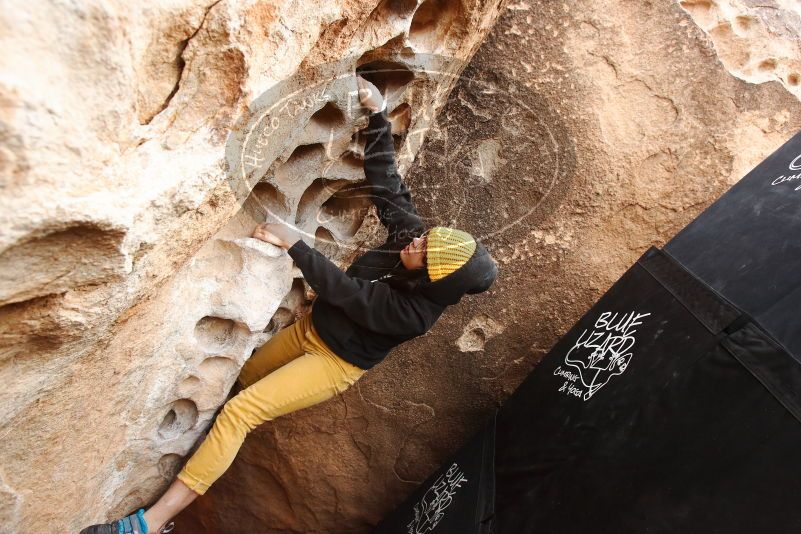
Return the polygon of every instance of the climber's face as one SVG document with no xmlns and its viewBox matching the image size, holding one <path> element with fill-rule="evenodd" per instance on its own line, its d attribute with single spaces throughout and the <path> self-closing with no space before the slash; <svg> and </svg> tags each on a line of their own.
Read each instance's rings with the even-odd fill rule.
<svg viewBox="0 0 801 534">
<path fill-rule="evenodd" d="M 400 253 L 400 257 L 403 264 L 406 269 L 418 269 L 426 267 L 426 254 L 427 236 L 415 237 Z"/>
</svg>

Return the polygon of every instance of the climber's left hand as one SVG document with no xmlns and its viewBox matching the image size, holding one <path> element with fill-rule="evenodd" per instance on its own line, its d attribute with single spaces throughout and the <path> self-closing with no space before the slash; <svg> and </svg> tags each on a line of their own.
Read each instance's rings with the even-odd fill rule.
<svg viewBox="0 0 801 534">
<path fill-rule="evenodd" d="M 265 241 L 285 249 L 289 249 L 294 244 L 301 239 L 300 232 L 287 224 L 277 223 L 260 223 L 254 231 L 252 237 Z"/>
<path fill-rule="evenodd" d="M 356 78 L 360 102 L 362 106 L 368 108 L 371 113 L 377 112 L 384 108 L 384 98 L 376 85 L 357 74 Z"/>
</svg>

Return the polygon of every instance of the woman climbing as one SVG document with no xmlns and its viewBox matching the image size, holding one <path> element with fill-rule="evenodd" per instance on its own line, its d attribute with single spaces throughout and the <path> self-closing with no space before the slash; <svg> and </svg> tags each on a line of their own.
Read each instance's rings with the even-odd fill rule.
<svg viewBox="0 0 801 534">
<path fill-rule="evenodd" d="M 224 405 L 205 439 L 183 467 L 167 491 L 152 507 L 107 524 L 86 527 L 80 534 L 165 533 L 173 530 L 171 519 L 211 486 L 231 465 L 248 432 L 264 422 L 323 401 L 345 391 L 369 369 L 381 362 L 392 348 L 429 330 L 447 307 L 458 302 L 465 293 L 477 294 L 488 289 L 497 276 L 497 266 L 484 246 L 466 232 L 438 225 L 427 230 L 412 202 L 410 193 L 398 173 L 385 100 L 373 83 L 356 76 L 361 104 L 370 111 L 363 168 L 381 221 L 388 231 L 387 242 L 357 258 L 345 272 L 301 239 L 299 232 L 282 223 L 258 225 L 252 236 L 286 249 L 316 294 L 311 311 L 272 337 L 247 360 L 237 380 L 242 389 Z"/>
</svg>

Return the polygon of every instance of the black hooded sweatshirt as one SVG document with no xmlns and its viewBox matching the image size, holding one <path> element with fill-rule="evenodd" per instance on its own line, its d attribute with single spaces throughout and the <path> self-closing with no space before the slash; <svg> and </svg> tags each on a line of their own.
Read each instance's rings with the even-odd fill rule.
<svg viewBox="0 0 801 534">
<path fill-rule="evenodd" d="M 395 346 L 427 332 L 448 306 L 459 302 L 464 293 L 479 293 L 487 289 L 497 276 L 497 266 L 482 243 L 476 241 L 476 248 L 470 259 L 458 269 L 440 280 L 424 282 L 415 292 L 397 290 L 379 278 L 404 266 L 398 266 L 401 249 L 426 228 L 415 208 L 409 191 L 399 175 L 395 160 L 394 146 L 387 110 L 370 113 L 366 136 L 364 168 L 372 199 L 376 206 L 379 218 L 388 231 L 388 241 L 358 257 L 344 272 L 322 254 L 300 239 L 289 248 L 288 252 L 317 296 L 311 310 L 312 323 L 322 340 L 341 358 L 363 369 L 368 369 L 380 362 Z"/>
</svg>

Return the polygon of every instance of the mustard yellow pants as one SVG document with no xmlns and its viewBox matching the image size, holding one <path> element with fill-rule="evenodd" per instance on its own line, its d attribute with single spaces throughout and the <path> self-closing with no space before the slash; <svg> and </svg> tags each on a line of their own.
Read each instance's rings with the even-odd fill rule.
<svg viewBox="0 0 801 534">
<path fill-rule="evenodd" d="M 366 371 L 339 358 L 319 337 L 311 322 L 311 313 L 307 313 L 304 317 L 277 333 L 252 355 L 242 368 L 238 380 L 244 389 L 224 405 L 207 436 L 179 473 L 178 478 L 191 489 L 201 495 L 219 478 L 232 463 L 248 432 L 264 422 L 285 414 L 319 403 L 341 393 L 358 380 Z"/>
</svg>

